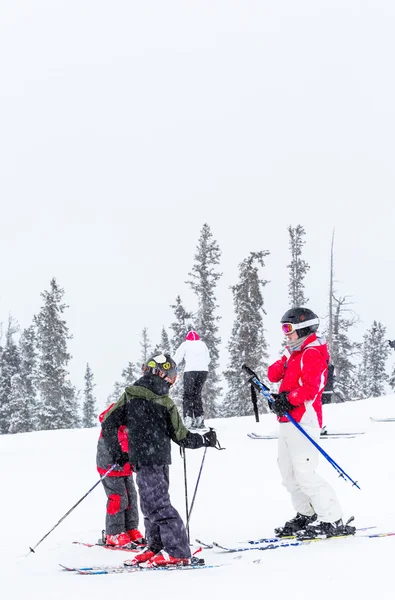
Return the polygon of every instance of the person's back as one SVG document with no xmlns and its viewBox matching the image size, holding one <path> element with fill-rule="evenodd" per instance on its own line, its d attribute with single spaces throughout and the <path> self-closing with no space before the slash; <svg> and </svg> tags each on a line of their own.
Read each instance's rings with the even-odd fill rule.
<svg viewBox="0 0 395 600">
<path fill-rule="evenodd" d="M 185 359 L 185 365 L 184 372 L 193 371 L 208 371 L 210 357 L 207 345 L 203 342 L 195 331 L 190 331 L 187 335 L 185 340 L 179 347 L 175 353 L 174 358 L 177 365 Z"/>
<path fill-rule="evenodd" d="M 202 392 L 204 384 L 207 378 L 210 359 L 209 352 L 207 346 L 200 338 L 196 331 L 192 330 L 187 333 L 185 340 L 175 352 L 174 359 L 177 365 L 184 360 L 185 364 L 183 379 L 183 411 L 184 421 L 187 427 L 204 428 L 204 413 L 202 397 Z"/>
</svg>

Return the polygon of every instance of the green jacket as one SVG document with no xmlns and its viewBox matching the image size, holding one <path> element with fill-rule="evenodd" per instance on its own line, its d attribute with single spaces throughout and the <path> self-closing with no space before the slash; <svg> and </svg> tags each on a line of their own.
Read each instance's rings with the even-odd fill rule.
<svg viewBox="0 0 395 600">
<path fill-rule="evenodd" d="M 205 445 L 202 435 L 190 432 L 184 425 L 174 402 L 168 395 L 159 395 L 153 391 L 158 389 L 158 384 L 164 384 L 158 377 L 148 374 L 136 382 L 133 386 L 126 387 L 120 399 L 104 417 L 102 424 L 102 433 L 104 441 L 115 463 L 121 452 L 118 440 L 118 430 L 121 425 L 126 425 L 128 430 L 129 456 L 130 463 L 134 465 L 160 465 L 171 464 L 171 440 L 186 448 L 199 448 Z"/>
</svg>

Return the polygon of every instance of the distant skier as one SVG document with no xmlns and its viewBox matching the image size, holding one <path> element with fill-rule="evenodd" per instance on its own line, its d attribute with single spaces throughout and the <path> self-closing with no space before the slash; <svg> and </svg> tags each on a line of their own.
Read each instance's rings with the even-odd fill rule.
<svg viewBox="0 0 395 600">
<path fill-rule="evenodd" d="M 119 465 L 124 465 L 129 461 L 134 465 L 139 493 L 141 510 L 145 519 L 145 530 L 148 547 L 134 557 L 131 562 L 135 565 L 146 561 L 149 567 L 158 567 L 166 565 L 184 565 L 189 563 L 191 554 L 185 527 L 181 517 L 171 503 L 169 493 L 169 464 L 171 464 L 171 439 L 181 447 L 194 449 L 206 446 L 215 446 L 217 442 L 216 431 L 211 430 L 203 434 L 189 432 L 184 425 L 173 401 L 168 395 L 171 386 L 176 381 L 177 369 L 175 362 L 168 354 L 158 354 L 149 359 L 143 366 L 143 376 L 132 386 L 127 387 L 119 400 L 104 417 L 102 425 L 103 439 L 111 454 Z M 117 433 L 120 426 L 127 426 L 129 437 L 129 455 L 120 446 Z"/>
<path fill-rule="evenodd" d="M 124 546 L 131 543 L 141 544 L 145 541 L 138 528 L 139 522 L 139 517 L 137 501 L 137 494 L 133 478 L 133 470 L 127 461 L 122 467 L 118 467 L 108 474 L 102 481 L 103 486 L 108 499 L 106 508 L 105 543 L 112 546 Z M 100 475 L 104 475 L 111 465 L 116 462 L 109 452 L 100 433 L 97 445 L 97 453 L 96 457 L 97 469 Z M 123 451 L 128 452 L 128 437 L 126 427 L 121 425 L 118 430 L 118 441 Z M 114 403 L 99 415 L 99 420 L 102 424 L 104 417 L 114 405 Z"/>
<path fill-rule="evenodd" d="M 390 347 L 395 350 L 395 340 L 391 341 L 392 340 L 388 340 Z"/>
<path fill-rule="evenodd" d="M 184 343 L 183 341 L 174 354 L 174 360 L 178 366 L 185 359 L 185 366 L 183 378 L 183 413 L 185 426 L 189 428 L 205 428 L 202 395 L 203 386 L 207 379 L 210 357 L 207 345 L 200 338 L 196 331 L 192 330 L 187 333 Z"/>
<path fill-rule="evenodd" d="M 316 336 L 319 320 L 316 314 L 308 308 L 298 307 L 286 311 L 281 320 L 283 333 L 286 335 L 288 344 L 281 359 L 272 364 L 268 370 L 268 377 L 271 382 L 281 382 L 277 399 L 272 403 L 271 408 L 278 416 L 279 426 L 278 449 L 278 463 L 284 485 L 291 495 L 292 503 L 297 512 L 296 516 L 275 531 L 277 535 L 286 536 L 297 534 L 303 531 L 303 537 L 331 536 L 355 533 L 355 528 L 343 525 L 341 508 L 335 493 L 329 483 L 315 472 L 318 464 L 319 452 L 315 447 L 284 415 L 288 412 L 318 444 L 323 420 L 321 397 L 326 382 L 329 357 L 325 340 Z"/>
</svg>

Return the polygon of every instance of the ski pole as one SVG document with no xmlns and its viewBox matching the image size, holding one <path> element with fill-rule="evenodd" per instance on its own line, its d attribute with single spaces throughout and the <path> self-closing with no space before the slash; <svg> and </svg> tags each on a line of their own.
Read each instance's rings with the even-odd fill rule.
<svg viewBox="0 0 395 600">
<path fill-rule="evenodd" d="M 204 451 L 202 460 L 200 468 L 198 475 L 196 484 L 191 504 L 187 517 L 187 523 L 188 533 L 189 531 L 189 524 L 196 496 L 203 467 L 208 447 L 206 446 Z"/>
<path fill-rule="evenodd" d="M 285 413 L 284 415 L 317 449 L 334 468 L 343 479 L 347 478 L 349 481 L 359 489 L 361 489 L 357 483 L 357 482 L 352 479 L 329 455 L 303 428 L 289 413 Z M 251 369 L 247 365 L 243 365 L 243 369 L 251 376 L 250 380 L 253 385 L 257 386 L 261 393 L 271 404 L 273 401 L 269 388 L 262 383 Z"/>
<path fill-rule="evenodd" d="M 185 495 L 186 517 L 186 527 L 188 542 L 189 545 L 190 543 L 189 519 L 188 514 L 189 516 L 188 501 L 188 492 L 187 475 L 186 454 L 186 449 L 182 447 L 181 446 L 182 458 L 183 456 L 184 470 L 184 481 Z"/>
<path fill-rule="evenodd" d="M 93 490 L 117 465 L 113 464 L 106 472 L 90 489 L 74 506 L 69 509 L 66 513 L 40 540 L 35 546 L 29 548 L 29 552 L 26 557 L 30 555 L 30 553 L 35 553 L 35 550 L 38 546 L 67 516 L 87 497 Z"/>
</svg>

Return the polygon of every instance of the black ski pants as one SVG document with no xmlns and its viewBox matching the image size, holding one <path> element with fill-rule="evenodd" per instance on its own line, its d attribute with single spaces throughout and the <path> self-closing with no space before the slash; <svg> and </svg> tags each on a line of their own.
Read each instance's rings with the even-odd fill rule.
<svg viewBox="0 0 395 600">
<path fill-rule="evenodd" d="M 133 479 L 133 475 L 128 476 L 107 477 L 101 481 L 107 496 L 106 527 L 106 534 L 115 535 L 122 532 L 126 532 L 132 529 L 138 529 L 139 522 L 139 518 L 137 500 L 137 494 Z"/>
<path fill-rule="evenodd" d="M 204 415 L 202 399 L 202 390 L 208 375 L 208 371 L 185 371 L 183 377 L 183 413 L 184 417 L 189 417 L 196 418 Z"/>
</svg>

